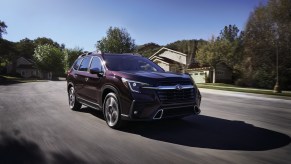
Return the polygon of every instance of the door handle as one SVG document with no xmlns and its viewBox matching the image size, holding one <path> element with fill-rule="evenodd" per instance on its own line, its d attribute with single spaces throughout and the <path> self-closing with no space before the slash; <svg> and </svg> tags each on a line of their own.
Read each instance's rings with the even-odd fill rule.
<svg viewBox="0 0 291 164">
<path fill-rule="evenodd" d="M 87 76 L 85 79 L 86 83 L 87 82 L 89 78 Z"/>
</svg>

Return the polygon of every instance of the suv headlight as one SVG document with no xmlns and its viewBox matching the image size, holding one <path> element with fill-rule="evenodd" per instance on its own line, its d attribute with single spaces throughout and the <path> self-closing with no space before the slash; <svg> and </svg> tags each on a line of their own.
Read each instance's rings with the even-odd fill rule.
<svg viewBox="0 0 291 164">
<path fill-rule="evenodd" d="M 122 79 L 122 81 L 126 87 L 130 88 L 131 91 L 134 92 L 140 93 L 140 89 L 144 86 L 149 86 L 149 84 L 141 82 L 129 80 L 124 78 L 120 78 Z"/>
</svg>

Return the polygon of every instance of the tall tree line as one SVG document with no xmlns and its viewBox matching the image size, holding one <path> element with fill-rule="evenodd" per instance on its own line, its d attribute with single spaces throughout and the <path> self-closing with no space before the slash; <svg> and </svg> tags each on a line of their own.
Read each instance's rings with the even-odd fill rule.
<svg viewBox="0 0 291 164">
<path fill-rule="evenodd" d="M 49 38 L 44 37 L 40 37 L 36 39 L 32 40 L 25 38 L 17 42 L 12 42 L 2 38 L 2 35 L 7 33 L 6 29 L 7 25 L 2 21 L 0 19 L 0 67 L 6 66 L 6 65 L 15 63 L 13 62 L 20 57 L 23 57 L 27 59 L 31 59 L 35 62 L 34 64 L 41 70 L 45 72 L 52 72 L 54 76 L 64 75 L 65 71 L 70 67 L 78 56 L 83 53 L 82 49 L 77 47 L 73 49 L 67 49 L 64 44 L 60 44 L 56 42 Z M 1 74 L 6 72 L 0 72 Z"/>
</svg>

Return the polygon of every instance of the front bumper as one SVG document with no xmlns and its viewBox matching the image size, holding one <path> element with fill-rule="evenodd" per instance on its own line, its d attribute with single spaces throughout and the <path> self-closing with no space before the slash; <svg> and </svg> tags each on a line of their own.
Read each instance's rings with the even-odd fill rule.
<svg viewBox="0 0 291 164">
<path fill-rule="evenodd" d="M 147 89 L 142 91 L 142 93 L 132 93 L 133 101 L 131 102 L 130 109 L 128 115 L 124 115 L 123 119 L 134 120 L 151 120 L 169 118 L 177 117 L 181 117 L 198 114 L 200 113 L 200 108 L 201 96 L 198 89 L 192 87 L 192 89 L 176 91 L 178 90 L 170 90 L 164 91 Z"/>
</svg>

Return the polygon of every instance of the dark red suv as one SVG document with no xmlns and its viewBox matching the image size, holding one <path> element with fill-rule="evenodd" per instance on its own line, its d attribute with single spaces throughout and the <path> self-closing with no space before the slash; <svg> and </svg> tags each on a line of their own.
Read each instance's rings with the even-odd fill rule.
<svg viewBox="0 0 291 164">
<path fill-rule="evenodd" d="M 72 110 L 79 110 L 83 105 L 103 111 L 104 117 L 109 127 L 113 128 L 117 128 L 121 126 L 124 120 L 153 120 L 167 118 L 182 117 L 200 113 L 199 105 L 200 107 L 201 96 L 199 91 L 191 77 L 187 74 L 182 74 L 166 72 L 160 67 L 148 59 L 139 55 L 127 54 L 102 54 L 88 53 L 80 56 L 75 62 L 68 73 L 67 82 L 67 88 L 69 99 L 69 105 Z"/>
</svg>

